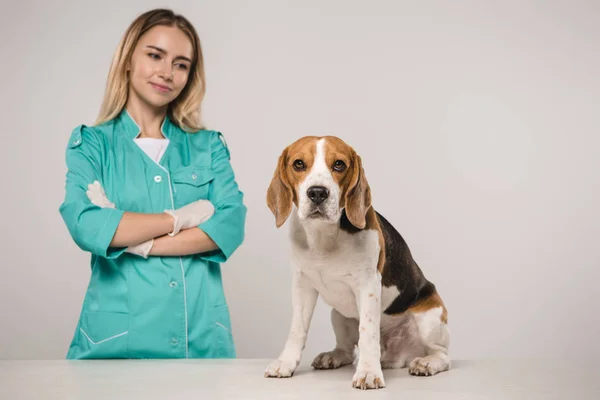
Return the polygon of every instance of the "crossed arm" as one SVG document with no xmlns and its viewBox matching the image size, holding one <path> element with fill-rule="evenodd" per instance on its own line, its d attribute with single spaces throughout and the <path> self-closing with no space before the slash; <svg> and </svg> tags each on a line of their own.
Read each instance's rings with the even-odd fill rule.
<svg viewBox="0 0 600 400">
<path fill-rule="evenodd" d="M 214 241 L 203 231 L 199 227 L 194 227 L 182 231 L 175 236 L 171 236 L 167 235 L 156 238 L 148 255 L 163 256 L 168 256 L 187 255 L 201 253 L 216 250 L 218 247 Z"/>
<path fill-rule="evenodd" d="M 206 221 L 212 216 L 214 209 L 208 201 L 192 206 L 194 208 L 190 210 L 195 215 L 177 215 L 168 213 L 152 214 L 125 212 L 116 230 L 110 245 L 112 247 L 127 247 L 127 251 L 144 257 L 151 256 L 174 256 L 196 254 L 214 250 L 218 248 L 215 242 L 203 231 L 195 226 Z M 114 204 L 107 197 L 98 181 L 88 186 L 87 196 L 93 204 L 105 208 L 115 208 Z M 179 230 L 177 224 L 186 229 Z M 171 235 L 174 231 L 179 231 L 177 234 Z M 189 224 L 194 226 L 188 228 Z"/>
<path fill-rule="evenodd" d="M 179 256 L 195 254 L 216 250 L 219 246 L 203 231 L 197 227 L 185 229 L 173 236 L 168 235 L 173 229 L 173 218 L 167 214 L 144 214 L 125 212 L 123 218 L 116 231 L 111 246 L 116 247 L 128 247 L 132 252 L 143 251 L 140 255 L 155 256 Z"/>
</svg>

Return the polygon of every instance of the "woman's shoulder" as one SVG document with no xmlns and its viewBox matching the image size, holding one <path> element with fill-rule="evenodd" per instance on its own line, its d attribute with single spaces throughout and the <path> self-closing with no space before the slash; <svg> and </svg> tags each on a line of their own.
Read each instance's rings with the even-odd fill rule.
<svg viewBox="0 0 600 400">
<path fill-rule="evenodd" d="M 206 128 L 187 133 L 179 128 L 182 132 L 186 134 L 190 139 L 189 140 L 196 145 L 204 147 L 209 146 L 213 152 L 223 149 L 229 151 L 225 135 L 221 131 L 212 129 L 206 129 Z"/>
<path fill-rule="evenodd" d="M 72 130 L 69 138 L 68 147 L 71 149 L 87 145 L 96 147 L 97 146 L 104 142 L 107 136 L 111 135 L 113 129 L 112 124 L 113 126 L 112 120 L 104 123 L 96 125 L 79 124 Z"/>
<path fill-rule="evenodd" d="M 180 134 L 188 135 L 192 138 L 197 138 L 201 140 L 211 139 L 214 135 L 218 134 L 218 131 L 206 128 L 206 127 L 200 129 L 192 130 L 185 130 L 181 127 L 175 124 L 171 124 Z"/>
</svg>

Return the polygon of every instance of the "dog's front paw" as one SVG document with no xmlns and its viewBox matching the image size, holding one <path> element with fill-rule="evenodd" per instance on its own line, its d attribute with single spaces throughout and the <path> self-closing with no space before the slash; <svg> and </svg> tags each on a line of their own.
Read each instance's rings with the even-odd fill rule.
<svg viewBox="0 0 600 400">
<path fill-rule="evenodd" d="M 329 352 L 325 352 L 318 355 L 314 360 L 311 366 L 316 369 L 333 369 L 338 368 L 345 365 L 352 364 L 354 360 L 354 356 L 353 353 L 344 351 L 342 350 L 336 349 Z"/>
<path fill-rule="evenodd" d="M 416 358 L 410 363 L 409 368 L 409 374 L 413 375 L 424 376 L 432 376 L 449 368 L 448 367 L 444 360 L 438 357 L 430 356 L 422 358 Z"/>
<path fill-rule="evenodd" d="M 381 369 L 373 369 L 371 370 L 359 368 L 356 372 L 353 378 L 352 385 L 355 388 L 364 389 L 376 389 L 385 387 L 385 383 Z"/>
<path fill-rule="evenodd" d="M 272 362 L 267 368 L 264 375 L 266 377 L 275 377 L 280 378 L 291 377 L 296 369 L 297 363 L 278 359 Z"/>
</svg>

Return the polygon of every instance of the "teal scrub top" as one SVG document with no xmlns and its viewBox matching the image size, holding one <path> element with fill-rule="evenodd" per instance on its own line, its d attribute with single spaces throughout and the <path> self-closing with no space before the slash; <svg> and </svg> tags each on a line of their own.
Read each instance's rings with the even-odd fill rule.
<svg viewBox="0 0 600 400">
<path fill-rule="evenodd" d="M 244 241 L 246 209 L 230 163 L 230 152 L 221 133 L 207 130 L 187 134 L 166 116 L 161 128 L 169 143 L 159 163 L 154 162 L 134 141 L 141 130 L 125 109 L 114 120 L 92 127 L 81 125 L 72 132 L 66 151 L 67 170 L 64 200 L 59 210 L 72 238 L 81 249 L 91 254 L 91 275 L 74 335 L 66 359 L 109 358 L 232 358 L 236 356 L 228 306 L 224 294 L 220 267 Z M 109 246 L 124 212 L 161 213 L 166 209 L 176 209 L 199 199 L 209 199 L 215 207 L 214 215 L 199 226 L 218 246 L 218 250 L 194 255 L 169 257 L 150 256 L 146 259 Z M 91 203 L 86 194 L 88 184 L 99 181 L 116 208 L 101 208 Z"/>
</svg>

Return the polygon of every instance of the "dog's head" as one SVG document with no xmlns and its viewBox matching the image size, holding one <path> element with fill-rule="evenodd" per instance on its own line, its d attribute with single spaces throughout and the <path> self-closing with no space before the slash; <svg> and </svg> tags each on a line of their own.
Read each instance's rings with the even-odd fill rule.
<svg viewBox="0 0 600 400">
<path fill-rule="evenodd" d="M 317 219 L 332 223 L 338 223 L 344 209 L 351 224 L 360 229 L 366 227 L 365 215 L 371 204 L 370 189 L 364 173 L 360 156 L 352 148 L 339 138 L 332 136 L 318 137 L 308 136 L 298 140 L 285 148 L 279 158 L 277 166 L 267 193 L 267 205 L 276 217 L 276 226 L 280 227 L 291 213 L 293 203 L 297 207 L 299 220 Z"/>
</svg>

